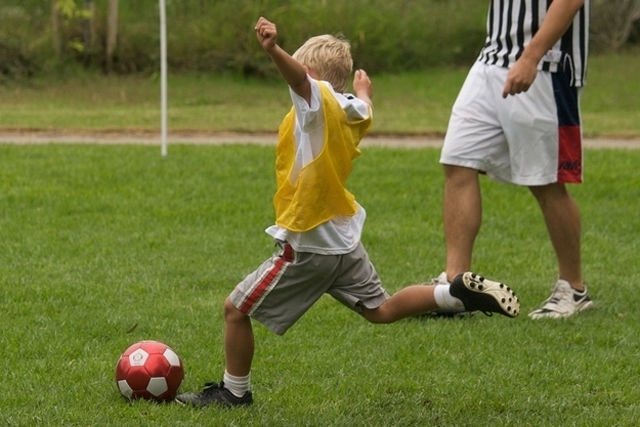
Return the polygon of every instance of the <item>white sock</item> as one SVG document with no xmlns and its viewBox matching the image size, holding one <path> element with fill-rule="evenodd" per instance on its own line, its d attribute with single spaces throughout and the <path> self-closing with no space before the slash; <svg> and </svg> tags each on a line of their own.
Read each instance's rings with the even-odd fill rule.
<svg viewBox="0 0 640 427">
<path fill-rule="evenodd" d="M 237 397 L 241 397 L 249 390 L 250 386 L 250 373 L 245 376 L 239 377 L 231 375 L 225 370 L 223 379 L 224 385 L 229 391 Z"/>
<path fill-rule="evenodd" d="M 459 299 L 455 297 L 450 294 L 450 285 L 436 285 L 434 291 L 434 298 L 439 310 L 437 311 L 448 312 L 460 312 L 465 310 L 463 303 Z"/>
</svg>

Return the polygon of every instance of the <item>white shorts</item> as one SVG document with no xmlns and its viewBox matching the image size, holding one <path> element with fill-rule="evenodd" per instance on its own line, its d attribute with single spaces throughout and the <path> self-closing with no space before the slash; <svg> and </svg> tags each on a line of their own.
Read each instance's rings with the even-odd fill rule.
<svg viewBox="0 0 640 427">
<path fill-rule="evenodd" d="M 441 154 L 440 163 L 471 168 L 481 171 L 496 180 L 527 186 L 535 186 L 558 182 L 565 183 L 582 182 L 583 156 L 579 104 L 580 88 L 571 86 L 568 73 L 539 72 L 534 82 L 527 92 L 503 99 L 501 95 L 508 69 L 476 62 L 471 69 L 454 104 Z"/>
</svg>

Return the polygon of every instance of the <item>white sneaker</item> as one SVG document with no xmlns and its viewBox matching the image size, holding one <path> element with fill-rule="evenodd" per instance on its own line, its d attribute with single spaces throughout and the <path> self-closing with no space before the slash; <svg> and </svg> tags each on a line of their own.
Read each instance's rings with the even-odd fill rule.
<svg viewBox="0 0 640 427">
<path fill-rule="evenodd" d="M 565 318 L 592 307 L 593 303 L 586 289 L 582 293 L 575 291 L 567 281 L 563 280 L 558 280 L 552 290 L 551 296 L 547 300 L 543 302 L 542 306 L 528 314 L 532 319 L 551 318 Z"/>
</svg>

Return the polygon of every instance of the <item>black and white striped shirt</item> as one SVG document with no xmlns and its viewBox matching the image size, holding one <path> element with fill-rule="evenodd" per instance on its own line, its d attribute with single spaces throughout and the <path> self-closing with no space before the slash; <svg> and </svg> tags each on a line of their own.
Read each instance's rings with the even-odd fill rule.
<svg viewBox="0 0 640 427">
<path fill-rule="evenodd" d="M 480 54 L 478 61 L 488 64 L 504 67 L 509 67 L 519 58 L 522 52 L 540 26 L 546 14 L 548 8 L 553 0 L 492 0 L 487 18 L 487 36 L 486 43 Z M 589 21 L 589 0 L 585 0 L 585 3 L 575 16 L 572 25 L 543 59 L 539 65 L 539 69 L 547 71 L 556 72 L 562 66 L 570 66 L 573 73 L 573 85 L 579 87 L 584 85 L 587 65 Z"/>
</svg>

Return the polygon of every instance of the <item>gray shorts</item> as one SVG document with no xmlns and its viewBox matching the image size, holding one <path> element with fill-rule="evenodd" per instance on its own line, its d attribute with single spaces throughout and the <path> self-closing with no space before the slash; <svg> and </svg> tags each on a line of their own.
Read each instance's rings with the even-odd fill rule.
<svg viewBox="0 0 640 427">
<path fill-rule="evenodd" d="M 350 253 L 341 255 L 324 255 L 302 252 L 295 252 L 289 244 L 281 243 L 278 251 L 238 284 L 229 297 L 236 308 L 260 322 L 276 334 L 281 335 L 301 317 L 325 292 L 356 312 L 361 313 L 363 307 L 375 309 L 388 299 L 389 295 L 382 286 L 380 279 L 363 245 L 359 244 L 357 248 Z"/>
</svg>

